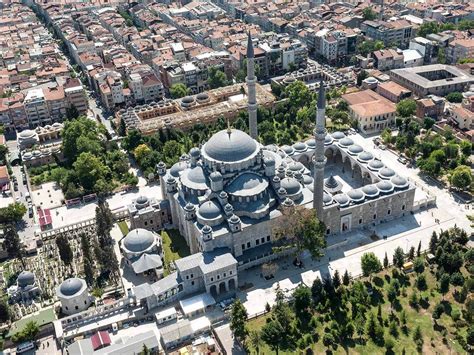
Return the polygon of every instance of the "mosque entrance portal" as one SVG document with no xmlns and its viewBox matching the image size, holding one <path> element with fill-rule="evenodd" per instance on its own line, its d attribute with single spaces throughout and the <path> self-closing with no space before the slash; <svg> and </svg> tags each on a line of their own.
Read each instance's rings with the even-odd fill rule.
<svg viewBox="0 0 474 355">
<path fill-rule="evenodd" d="M 350 214 L 341 217 L 341 232 L 346 232 L 351 230 L 352 215 Z"/>
</svg>

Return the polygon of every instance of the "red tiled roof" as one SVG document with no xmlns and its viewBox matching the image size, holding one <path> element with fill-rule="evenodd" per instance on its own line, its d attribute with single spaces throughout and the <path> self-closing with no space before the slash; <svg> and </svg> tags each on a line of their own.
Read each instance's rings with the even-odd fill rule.
<svg viewBox="0 0 474 355">
<path fill-rule="evenodd" d="M 108 332 L 104 331 L 99 331 L 91 337 L 92 346 L 95 352 L 98 349 L 102 348 L 111 344 L 111 340 L 109 335 Z"/>
</svg>

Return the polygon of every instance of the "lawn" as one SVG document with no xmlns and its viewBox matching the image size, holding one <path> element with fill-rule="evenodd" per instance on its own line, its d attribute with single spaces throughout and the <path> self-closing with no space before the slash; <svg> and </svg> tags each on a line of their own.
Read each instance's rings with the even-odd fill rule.
<svg viewBox="0 0 474 355">
<path fill-rule="evenodd" d="M 129 232 L 129 228 L 126 222 L 127 221 L 122 221 L 118 222 L 118 225 L 121 231 L 124 236 L 128 234 Z"/>
<path fill-rule="evenodd" d="M 46 324 L 53 322 L 56 318 L 55 311 L 54 313 L 53 307 L 51 307 L 41 311 L 37 314 L 31 315 L 23 318 L 19 320 L 12 325 L 10 330 L 7 336 L 8 338 L 21 331 L 29 321 L 33 321 L 37 322 L 39 327 Z"/>
<path fill-rule="evenodd" d="M 165 263 L 164 267 L 165 271 L 165 276 L 170 273 L 170 263 L 174 261 L 187 256 L 190 255 L 190 251 L 187 245 L 185 240 L 178 230 L 169 230 L 167 231 L 162 231 L 161 233 L 163 245 Z"/>
</svg>

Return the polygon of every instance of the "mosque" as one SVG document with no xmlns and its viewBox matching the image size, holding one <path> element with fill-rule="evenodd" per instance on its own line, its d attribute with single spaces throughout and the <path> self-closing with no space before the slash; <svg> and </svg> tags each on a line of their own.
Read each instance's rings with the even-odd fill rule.
<svg viewBox="0 0 474 355">
<path fill-rule="evenodd" d="M 231 284 L 235 286 L 237 272 L 269 261 L 278 256 L 272 251 L 272 230 L 283 209 L 298 206 L 315 209 L 319 219 L 325 223 L 328 237 L 334 234 L 348 232 L 357 228 L 368 227 L 409 214 L 413 209 L 415 187 L 408 181 L 354 142 L 342 132 L 327 133 L 325 127 L 325 84 L 321 82 L 319 90 L 314 138 L 288 146 L 262 146 L 257 140 L 257 105 L 255 92 L 254 57 L 252 41 L 249 35 L 247 50 L 247 70 L 249 129 L 250 135 L 242 131 L 229 128 L 216 133 L 199 148 L 194 148 L 177 163 L 168 170 L 163 162 L 157 165 L 163 198 L 167 200 L 170 211 L 172 227 L 179 229 L 190 248 L 192 256 L 179 260 L 176 275 L 170 275 L 173 280 L 160 280 L 156 286 L 138 286 L 139 299 L 147 299 L 148 304 L 156 305 L 169 296 L 173 298 L 183 290 L 191 289 L 195 292 L 200 288 L 212 293 L 229 290 Z M 190 284 L 188 269 L 192 267 L 195 271 L 203 260 L 220 260 L 220 266 L 228 269 L 220 275 L 231 276 L 232 282 L 208 277 L 205 270 L 217 268 L 199 266 L 200 271 L 189 274 L 199 277 L 200 282 Z M 173 290 L 168 296 L 155 294 L 171 285 Z M 217 255 L 228 255 L 221 259 Z"/>
</svg>

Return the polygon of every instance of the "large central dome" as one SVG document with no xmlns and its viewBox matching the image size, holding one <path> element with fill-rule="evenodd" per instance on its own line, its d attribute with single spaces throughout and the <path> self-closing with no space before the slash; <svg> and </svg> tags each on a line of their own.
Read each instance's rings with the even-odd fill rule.
<svg viewBox="0 0 474 355">
<path fill-rule="evenodd" d="M 204 146 L 204 153 L 210 158 L 217 161 L 226 162 L 235 162 L 243 160 L 253 155 L 257 151 L 258 147 L 256 141 L 252 139 L 249 135 L 239 130 L 232 129 L 230 130 L 223 130 L 213 135 Z"/>
</svg>

